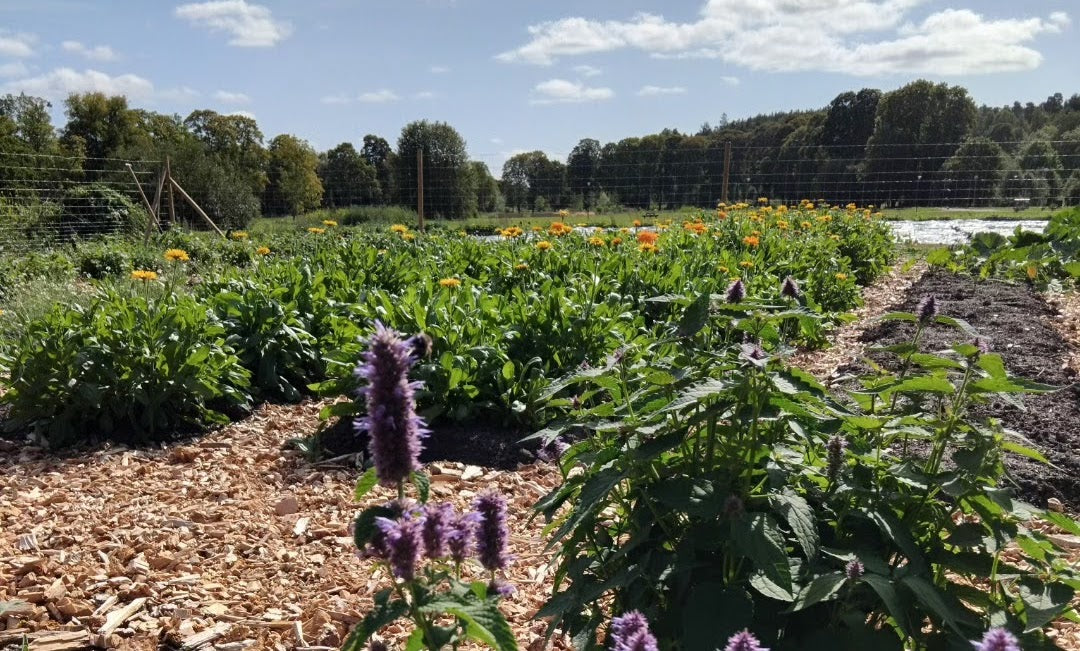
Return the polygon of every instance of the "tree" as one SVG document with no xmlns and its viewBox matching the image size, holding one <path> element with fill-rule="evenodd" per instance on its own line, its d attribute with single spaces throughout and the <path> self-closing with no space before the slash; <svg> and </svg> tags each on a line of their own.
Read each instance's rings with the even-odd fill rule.
<svg viewBox="0 0 1080 651">
<path fill-rule="evenodd" d="M 428 217 L 462 218 L 475 210 L 475 198 L 470 181 L 470 168 L 464 140 L 456 130 L 446 123 L 422 120 L 409 123 L 403 128 L 397 144 L 397 161 L 395 179 L 398 184 L 398 200 L 402 205 L 411 206 L 417 205 L 417 152 L 423 152 L 424 196 L 424 212 Z"/>
<path fill-rule="evenodd" d="M 323 188 L 317 173 L 319 160 L 316 153 L 307 142 L 288 134 L 276 136 L 271 142 L 268 151 L 269 156 L 268 173 L 269 182 L 263 200 L 264 213 L 275 215 L 290 214 L 295 216 L 319 207 L 323 194 Z"/>
<path fill-rule="evenodd" d="M 388 142 L 384 138 L 370 134 L 364 136 L 362 148 L 360 154 L 376 171 L 382 201 L 392 201 L 395 194 L 395 185 L 394 172 L 396 155 Z"/>
<path fill-rule="evenodd" d="M 1062 167 L 1061 160 L 1052 145 L 1044 140 L 1035 140 L 1026 144 L 1021 150 L 1018 162 L 1023 174 L 1023 178 L 1027 179 L 1031 187 L 1035 188 L 1041 192 L 1044 187 L 1045 202 L 1052 203 L 1056 201 L 1062 189 Z"/>
<path fill-rule="evenodd" d="M 351 143 L 342 143 L 324 154 L 319 160 L 318 175 L 324 189 L 323 204 L 332 208 L 353 205 L 366 205 L 376 203 L 381 199 L 381 191 L 376 175 L 376 168 L 366 161 Z"/>
<path fill-rule="evenodd" d="M 122 96 L 107 96 L 102 93 L 71 94 L 65 102 L 68 120 L 62 132 L 62 139 L 70 149 L 84 151 L 87 158 L 84 168 L 93 173 L 108 167 L 104 159 L 115 157 L 119 151 L 135 142 L 138 138 L 136 114 L 129 107 L 126 98 Z"/>
<path fill-rule="evenodd" d="M 954 155 L 945 162 L 943 169 L 946 173 L 945 187 L 946 195 L 952 195 L 957 199 L 966 198 L 970 205 L 988 198 L 1004 177 L 1006 154 L 1000 145 L 986 137 L 975 137 L 967 140 L 959 147 Z"/>
<path fill-rule="evenodd" d="M 473 160 L 470 164 L 470 173 L 476 199 L 476 209 L 480 212 L 492 212 L 496 211 L 500 198 L 499 185 L 490 172 L 489 168 L 485 163 Z"/>
<path fill-rule="evenodd" d="M 578 195 L 582 198 L 583 206 L 587 212 L 593 203 L 593 197 L 599 187 L 593 188 L 600 165 L 601 149 L 600 143 L 596 139 L 581 139 L 571 152 L 567 161 L 567 187 L 570 193 Z"/>
<path fill-rule="evenodd" d="M 543 197 L 545 209 L 549 207 L 560 208 L 565 205 L 566 167 L 561 162 L 549 160 L 544 152 L 538 150 L 531 152 L 517 154 L 508 159 L 503 168 L 503 192 L 508 204 L 520 211 L 523 205 L 538 211 L 536 198 Z"/>
<path fill-rule="evenodd" d="M 183 122 L 184 126 L 197 138 L 205 144 L 209 152 L 222 162 L 235 166 L 237 175 L 246 179 L 252 191 L 257 195 L 262 193 L 268 181 L 266 170 L 268 155 L 263 145 L 263 135 L 254 119 L 243 115 L 222 115 L 210 110 L 199 110 L 191 113 Z"/>
</svg>

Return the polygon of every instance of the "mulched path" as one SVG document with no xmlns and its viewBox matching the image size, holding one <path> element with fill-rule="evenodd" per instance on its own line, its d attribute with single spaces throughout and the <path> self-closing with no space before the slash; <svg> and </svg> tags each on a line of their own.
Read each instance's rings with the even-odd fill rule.
<svg viewBox="0 0 1080 651">
<path fill-rule="evenodd" d="M 1000 399 L 972 408 L 972 415 L 979 419 L 994 418 L 1026 438 L 1052 462 L 1053 468 L 1011 454 L 1006 465 L 1017 482 L 1019 495 L 1037 506 L 1045 507 L 1049 498 L 1058 498 L 1073 512 L 1080 511 L 1080 396 L 1075 369 L 1068 364 L 1077 351 L 1061 333 L 1077 326 L 1029 286 L 992 281 L 975 282 L 970 278 L 935 270 L 928 273 L 912 286 L 895 308 L 913 312 L 922 296 L 933 295 L 938 299 L 939 313 L 964 320 L 990 341 L 994 351 L 1001 354 L 1010 373 L 1035 381 L 1060 387 L 1054 394 L 1022 396 L 1023 410 Z M 862 340 L 877 345 L 888 345 L 910 341 L 913 325 L 890 320 L 871 328 L 862 335 Z M 935 325 L 924 334 L 922 349 L 930 351 L 941 350 L 971 338 L 962 332 L 945 326 Z M 840 370 L 858 373 L 860 366 L 856 363 Z M 881 362 L 891 361 L 886 356 L 874 357 Z"/>
</svg>

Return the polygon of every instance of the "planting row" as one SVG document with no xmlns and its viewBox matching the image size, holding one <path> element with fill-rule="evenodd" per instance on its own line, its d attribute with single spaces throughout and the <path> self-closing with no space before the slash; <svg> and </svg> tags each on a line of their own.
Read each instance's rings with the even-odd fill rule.
<svg viewBox="0 0 1080 651">
<path fill-rule="evenodd" d="M 827 330 L 818 315 L 834 316 L 856 306 L 859 282 L 869 282 L 884 269 L 894 252 L 887 227 L 864 210 L 803 207 L 796 210 L 740 207 L 651 229 L 584 233 L 560 222 L 538 232 L 507 228 L 497 240 L 485 241 L 455 232 L 417 234 L 402 226 L 373 232 L 345 230 L 332 223 L 257 241 L 241 232 L 224 241 L 170 232 L 145 245 L 110 240 L 39 258 L 41 270 L 27 269 L 29 258 L 14 266 L 14 290 L 33 293 L 42 275 L 61 275 L 64 261 L 81 275 L 66 284 L 65 299 L 52 306 L 11 303 L 3 318 L 8 430 L 31 430 L 58 446 L 73 443 L 93 434 L 151 439 L 240 416 L 258 400 L 296 400 L 309 391 L 340 395 L 356 387 L 351 371 L 360 349 L 360 339 L 376 319 L 403 331 L 426 332 L 435 350 L 417 371 L 426 386 L 419 403 L 430 419 L 483 420 L 525 430 L 546 423 L 544 392 L 552 381 L 585 364 L 595 364 L 618 349 L 668 337 L 684 304 L 700 294 L 722 297 L 736 278 L 747 295 L 786 313 L 784 332 L 790 343 L 823 344 Z M 797 297 L 781 297 L 781 282 L 789 276 L 801 287 Z M 721 339 L 732 342 L 743 334 L 730 332 Z"/>
</svg>

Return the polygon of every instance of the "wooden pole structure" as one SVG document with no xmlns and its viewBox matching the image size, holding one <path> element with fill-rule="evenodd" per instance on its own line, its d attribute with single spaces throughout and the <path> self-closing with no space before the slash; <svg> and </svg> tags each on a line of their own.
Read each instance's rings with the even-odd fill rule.
<svg viewBox="0 0 1080 651">
<path fill-rule="evenodd" d="M 156 225 L 156 219 L 154 210 L 146 196 L 142 188 L 141 184 L 130 163 L 125 163 L 126 167 L 131 174 L 134 180 L 144 206 L 148 212 L 148 221 L 144 238 L 144 242 L 148 242 L 152 225 Z"/>
<path fill-rule="evenodd" d="M 723 173 L 722 184 L 722 202 L 726 204 L 729 199 L 729 186 L 731 155 L 731 141 L 726 141 L 724 145 Z"/>
<path fill-rule="evenodd" d="M 171 185 L 203 219 L 218 234 L 224 238 L 226 234 L 221 231 L 205 212 L 201 208 L 174 179 L 170 179 Z"/>
<path fill-rule="evenodd" d="M 176 220 L 174 196 L 174 192 L 172 187 L 171 166 L 170 158 L 167 156 L 166 161 L 165 174 L 167 183 L 170 226 L 175 226 Z"/>
<path fill-rule="evenodd" d="M 425 229 L 424 200 L 423 158 L 422 149 L 418 149 L 417 153 L 418 193 L 418 205 L 417 209 L 418 215 L 418 228 L 422 233 Z"/>
</svg>

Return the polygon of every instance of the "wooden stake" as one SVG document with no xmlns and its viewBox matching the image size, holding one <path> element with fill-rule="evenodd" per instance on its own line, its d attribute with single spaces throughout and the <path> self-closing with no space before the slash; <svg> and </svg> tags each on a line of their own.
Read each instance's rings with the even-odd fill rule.
<svg viewBox="0 0 1080 651">
<path fill-rule="evenodd" d="M 422 233 L 425 229 L 424 200 L 423 160 L 423 154 L 421 148 L 417 150 L 418 193 L 418 205 L 417 209 L 419 222 L 418 228 Z"/>
<path fill-rule="evenodd" d="M 168 190 L 168 198 L 169 212 L 170 226 L 175 225 L 176 221 L 174 194 L 172 186 L 171 167 L 170 157 L 166 158 L 165 174 Z"/>
<path fill-rule="evenodd" d="M 729 198 L 729 186 L 731 155 L 731 141 L 726 141 L 724 145 L 723 173 L 722 186 L 722 202 L 726 204 Z"/>
<path fill-rule="evenodd" d="M 125 166 L 131 174 L 135 182 L 144 206 L 148 212 L 148 222 L 145 235 L 145 241 L 149 240 L 151 226 L 156 222 L 154 210 L 146 196 L 142 188 L 141 184 L 130 163 L 126 163 Z"/>
<path fill-rule="evenodd" d="M 226 237 L 224 232 L 221 231 L 211 219 L 194 200 L 186 192 L 174 179 L 170 179 L 171 185 L 203 219 L 214 231 L 222 237 Z"/>
</svg>

